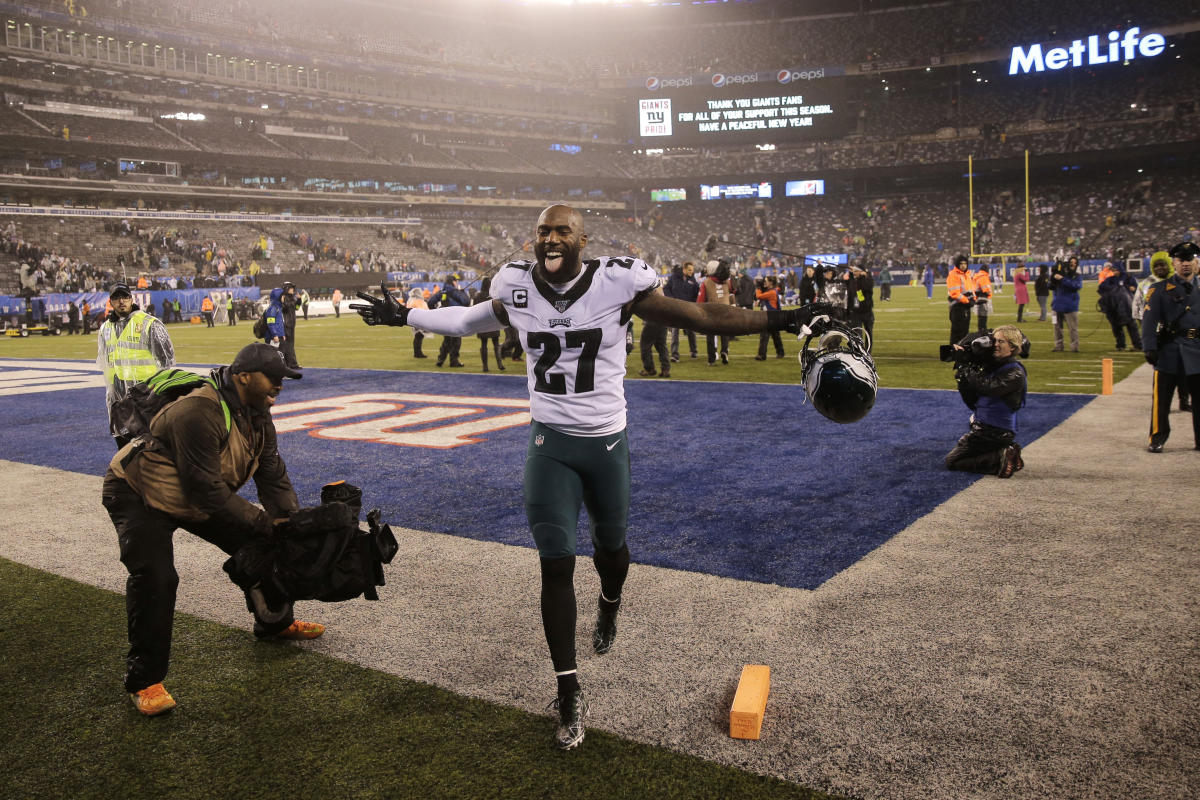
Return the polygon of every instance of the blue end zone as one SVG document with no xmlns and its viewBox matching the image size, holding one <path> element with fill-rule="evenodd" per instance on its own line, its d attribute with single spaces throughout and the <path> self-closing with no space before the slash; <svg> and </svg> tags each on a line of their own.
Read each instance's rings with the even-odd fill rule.
<svg viewBox="0 0 1200 800">
<path fill-rule="evenodd" d="M 629 542 L 636 562 L 798 588 L 815 588 L 980 477 L 945 471 L 941 459 L 965 430 L 968 412 L 955 391 L 881 390 L 876 407 L 864 421 L 844 426 L 829 422 L 805 404 L 801 387 L 780 385 L 630 381 L 626 384 L 633 480 Z M 447 449 L 319 438 L 306 432 L 281 433 L 280 445 L 302 504 L 316 504 L 323 483 L 344 478 L 363 487 L 365 506 L 381 506 L 387 520 L 407 527 L 531 547 L 523 512 L 521 485 L 528 429 L 523 426 L 482 433 L 480 443 Z M 101 389 L 78 389 L 1 397 L 0 456 L 10 460 L 100 475 L 114 451 L 106 429 Z M 281 404 L 362 393 L 394 393 L 527 399 L 524 377 L 309 369 L 302 381 L 287 381 Z M 1021 414 L 1020 442 L 1028 444 L 1084 405 L 1091 396 L 1034 394 Z M 584 534 L 581 552 L 591 552 Z M 8 369 L 0 359 L 0 381 Z"/>
</svg>

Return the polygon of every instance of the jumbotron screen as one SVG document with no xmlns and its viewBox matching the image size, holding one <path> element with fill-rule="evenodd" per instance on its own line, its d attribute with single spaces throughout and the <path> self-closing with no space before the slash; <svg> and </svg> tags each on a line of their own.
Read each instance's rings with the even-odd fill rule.
<svg viewBox="0 0 1200 800">
<path fill-rule="evenodd" d="M 826 79 L 821 81 L 780 83 L 759 81 L 750 83 L 671 86 L 640 89 L 630 103 L 634 140 L 646 147 L 697 146 L 748 143 L 762 143 L 837 138 L 846 134 L 854 122 L 853 113 L 844 103 L 839 80 Z"/>
</svg>

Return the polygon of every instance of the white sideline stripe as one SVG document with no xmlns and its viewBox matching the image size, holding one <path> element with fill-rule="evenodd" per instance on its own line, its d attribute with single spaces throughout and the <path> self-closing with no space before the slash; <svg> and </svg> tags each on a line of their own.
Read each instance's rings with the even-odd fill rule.
<svg viewBox="0 0 1200 800">
<path fill-rule="evenodd" d="M 58 361 L 52 360 L 31 360 L 9 359 L 0 358 L 0 368 L 18 368 L 79 371 L 100 373 L 100 366 L 93 361 L 69 360 Z"/>
<path fill-rule="evenodd" d="M 56 386 L 52 384 L 70 383 L 80 387 L 99 386 L 104 386 L 103 377 L 77 374 L 71 375 L 43 375 L 35 377 L 11 378 L 0 372 L 0 389 L 45 386 L 47 390 L 53 390 L 71 387 Z"/>
</svg>

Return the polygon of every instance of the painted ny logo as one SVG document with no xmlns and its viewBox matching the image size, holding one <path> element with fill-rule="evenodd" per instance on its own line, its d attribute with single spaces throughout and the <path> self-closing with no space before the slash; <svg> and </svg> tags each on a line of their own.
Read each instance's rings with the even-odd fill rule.
<svg viewBox="0 0 1200 800">
<path fill-rule="evenodd" d="M 527 400 L 491 397 L 470 397 L 400 393 L 346 395 L 279 405 L 271 411 L 278 434 L 307 430 L 312 437 L 334 440 L 370 441 L 404 446 L 446 449 L 482 442 L 481 436 L 490 432 L 530 424 Z M 371 418 L 345 423 L 340 421 L 367 417 Z"/>
</svg>

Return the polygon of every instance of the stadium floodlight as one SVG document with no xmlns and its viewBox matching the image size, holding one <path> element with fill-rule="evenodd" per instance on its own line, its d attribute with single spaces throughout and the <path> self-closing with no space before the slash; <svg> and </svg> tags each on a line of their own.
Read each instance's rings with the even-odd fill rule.
<svg viewBox="0 0 1200 800">
<path fill-rule="evenodd" d="M 660 0 L 518 0 L 525 5 L 536 5 L 573 6 L 596 5 L 645 5 L 645 6 L 662 4 Z"/>
<path fill-rule="evenodd" d="M 973 157 L 968 155 L 969 217 L 968 223 L 969 233 L 970 254 L 971 258 L 1012 257 L 1024 257 L 1030 254 L 1030 190 L 1029 167 L 1029 152 L 1026 148 L 1024 152 L 1024 188 L 1025 210 L 1025 248 L 1023 252 L 992 253 L 977 253 L 975 249 L 974 232 L 975 227 L 973 188 Z"/>
</svg>

